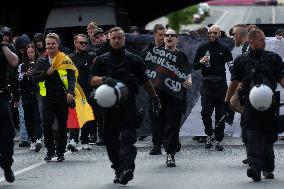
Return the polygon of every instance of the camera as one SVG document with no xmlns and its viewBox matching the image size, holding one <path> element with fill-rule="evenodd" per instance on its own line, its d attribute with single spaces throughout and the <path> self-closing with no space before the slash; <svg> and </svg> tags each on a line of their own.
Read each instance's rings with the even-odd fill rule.
<svg viewBox="0 0 284 189">
<path fill-rule="evenodd" d="M 35 62 L 30 62 L 28 66 L 28 67 L 33 69 L 35 66 Z"/>
</svg>

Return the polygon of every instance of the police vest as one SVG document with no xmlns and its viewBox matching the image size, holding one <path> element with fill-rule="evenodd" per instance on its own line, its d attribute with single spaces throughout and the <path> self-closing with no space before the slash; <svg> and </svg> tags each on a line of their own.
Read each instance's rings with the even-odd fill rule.
<svg viewBox="0 0 284 189">
<path fill-rule="evenodd" d="M 58 70 L 58 75 L 59 73 L 60 78 L 64 85 L 64 92 L 65 90 L 65 93 L 68 88 L 68 83 L 67 74 L 67 70 Z M 45 81 L 41 82 L 39 82 L 40 92 L 41 96 L 46 96 L 46 92 Z"/>
</svg>

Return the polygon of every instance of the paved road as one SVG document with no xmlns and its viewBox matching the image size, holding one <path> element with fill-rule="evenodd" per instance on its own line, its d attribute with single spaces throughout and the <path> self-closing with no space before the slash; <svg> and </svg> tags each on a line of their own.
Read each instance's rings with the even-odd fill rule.
<svg viewBox="0 0 284 189">
<path fill-rule="evenodd" d="M 245 155 L 245 151 L 240 139 L 228 137 L 224 140 L 225 151 L 219 152 L 213 150 L 204 150 L 203 144 L 198 144 L 189 137 L 182 137 L 182 151 L 176 155 L 177 168 L 167 168 L 165 165 L 165 155 L 151 156 L 148 153 L 151 146 L 150 136 L 146 141 L 141 142 L 137 142 L 138 152 L 136 163 L 135 179 L 126 186 L 129 188 L 144 189 L 186 189 L 190 188 L 199 189 L 211 189 L 244 188 L 242 189 L 265 188 L 282 189 L 284 182 L 284 147 L 284 142 L 278 142 L 275 147 L 276 151 L 276 168 L 275 173 L 276 179 L 272 180 L 264 180 L 260 183 L 255 183 L 246 177 L 246 168 L 241 162 Z M 28 148 L 19 148 L 15 146 L 15 161 L 13 168 L 17 174 L 15 182 L 11 184 L 4 181 L 2 171 L 0 174 L 0 188 L 3 189 L 67 189 L 87 189 L 91 188 L 98 189 L 108 189 L 121 188 L 120 184 L 112 184 L 112 180 L 114 175 L 107 157 L 105 148 L 96 146 L 92 151 L 81 151 L 73 153 L 67 152 L 66 159 L 63 163 L 59 163 L 55 162 L 45 163 L 42 159 L 46 151 L 44 150 L 39 153 L 30 152 Z"/>
</svg>

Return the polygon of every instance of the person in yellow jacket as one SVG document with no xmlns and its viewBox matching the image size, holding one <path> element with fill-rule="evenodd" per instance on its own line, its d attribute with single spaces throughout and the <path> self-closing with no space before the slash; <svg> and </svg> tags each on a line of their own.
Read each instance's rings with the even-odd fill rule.
<svg viewBox="0 0 284 189">
<path fill-rule="evenodd" d="M 74 92 L 76 83 L 76 74 L 78 74 L 76 68 L 71 60 L 63 53 L 59 51 L 59 36 L 54 33 L 48 33 L 45 39 L 46 45 L 46 51 L 38 60 L 32 74 L 33 79 L 37 82 L 39 82 L 40 92 L 43 97 L 43 121 L 44 139 L 45 145 L 47 149 L 47 153 L 44 159 L 46 161 L 50 161 L 55 154 L 57 155 L 57 161 L 61 162 L 65 160 L 64 155 L 67 143 L 67 130 L 68 108 L 69 107 L 75 106 L 75 96 Z M 57 121 L 57 129 L 56 136 L 53 135 L 53 124 L 56 117 Z"/>
</svg>

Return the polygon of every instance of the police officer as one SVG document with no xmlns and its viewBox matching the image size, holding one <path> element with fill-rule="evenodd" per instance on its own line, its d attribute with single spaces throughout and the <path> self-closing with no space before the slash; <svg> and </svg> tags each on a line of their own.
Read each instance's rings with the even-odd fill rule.
<svg viewBox="0 0 284 189">
<path fill-rule="evenodd" d="M 115 176 L 114 183 L 126 184 L 133 179 L 133 174 L 135 167 L 135 161 L 137 150 L 134 144 L 136 141 L 136 126 L 137 128 L 136 112 L 137 112 L 135 95 L 137 94 L 139 85 L 143 85 L 145 89 L 153 100 L 153 106 L 158 114 L 160 107 L 159 99 L 151 83 L 145 73 L 146 69 L 141 58 L 125 50 L 125 33 L 120 27 L 115 27 L 110 30 L 110 38 L 111 50 L 109 52 L 97 57 L 91 68 L 90 86 L 98 86 L 102 84 L 106 84 L 112 86 L 116 85 L 117 81 L 118 80 L 126 84 L 128 91 L 128 97 L 126 101 L 105 110 L 105 119 L 104 138 L 109 158 L 112 164 L 112 167 L 115 171 Z"/>
<path fill-rule="evenodd" d="M 223 102 L 226 92 L 227 88 L 226 81 L 225 64 L 232 60 L 232 55 L 229 49 L 223 45 L 219 43 L 218 39 L 221 34 L 220 29 L 217 25 L 214 25 L 209 28 L 208 32 L 208 36 L 209 42 L 203 44 L 197 49 L 196 54 L 194 60 L 193 68 L 196 70 L 201 69 L 203 77 L 202 83 L 200 91 L 201 95 L 201 105 L 202 107 L 201 114 L 204 126 L 205 126 L 205 134 L 208 135 L 206 144 L 205 145 L 205 149 L 210 149 L 212 146 L 212 140 L 216 140 L 218 144 L 214 147 L 217 151 L 221 151 L 224 149 L 220 144 L 224 137 L 224 132 L 225 124 L 222 120 L 214 130 L 212 127 L 212 121 L 211 117 L 215 108 L 215 127 L 221 119 L 223 115 L 222 106 Z"/>
<path fill-rule="evenodd" d="M 0 108 L 0 118 L 1 122 L 0 133 L 0 167 L 4 170 L 4 174 L 6 181 L 10 182 L 14 182 L 15 178 L 14 174 L 11 168 L 13 161 L 13 149 L 14 143 L 13 138 L 15 137 L 15 133 L 12 120 L 11 113 L 9 106 L 9 93 L 7 87 L 7 66 L 16 67 L 19 60 L 15 50 L 12 45 L 8 43 L 3 41 L 3 33 L 0 33 L 0 39 L 1 43 L 0 48 Z"/>
<path fill-rule="evenodd" d="M 267 179 L 274 179 L 273 169 L 274 171 L 274 154 L 273 145 L 277 140 L 277 115 L 275 99 L 273 101 L 267 110 L 260 111 L 253 107 L 249 97 L 253 86 L 257 86 L 261 84 L 267 85 L 274 94 L 273 98 L 275 98 L 275 91 L 277 83 L 278 81 L 284 87 L 284 69 L 281 57 L 273 52 L 265 51 L 265 36 L 262 30 L 258 29 L 252 29 L 249 33 L 248 39 L 250 47 L 248 52 L 240 56 L 235 59 L 232 71 L 231 80 L 226 96 L 224 109 L 226 113 L 228 109 L 229 100 L 237 87 L 239 82 L 242 82 L 242 89 L 244 104 L 243 122 L 244 130 L 247 146 L 247 154 L 248 162 L 250 167 L 247 170 L 247 176 L 251 178 L 255 181 L 261 181 L 261 171 L 263 172 L 263 176 Z"/>
</svg>

